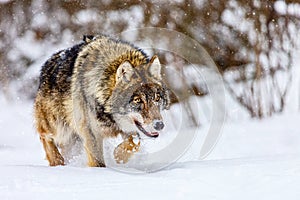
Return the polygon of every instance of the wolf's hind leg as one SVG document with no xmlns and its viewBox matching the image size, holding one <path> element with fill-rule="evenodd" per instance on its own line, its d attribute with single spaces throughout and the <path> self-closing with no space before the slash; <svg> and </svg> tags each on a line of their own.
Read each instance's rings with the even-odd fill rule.
<svg viewBox="0 0 300 200">
<path fill-rule="evenodd" d="M 49 139 L 42 136 L 41 135 L 40 139 L 43 145 L 44 149 L 46 153 L 46 157 L 49 162 L 50 167 L 51 166 L 64 165 L 64 159 L 60 153 L 58 149 L 53 140 L 49 138 Z"/>
<path fill-rule="evenodd" d="M 64 143 L 58 144 L 59 150 L 60 148 L 60 153 L 64 159 L 65 164 L 69 164 L 74 158 L 82 153 L 82 151 L 83 147 L 82 142 L 80 138 L 74 134 L 72 134 L 68 141 Z"/>
</svg>

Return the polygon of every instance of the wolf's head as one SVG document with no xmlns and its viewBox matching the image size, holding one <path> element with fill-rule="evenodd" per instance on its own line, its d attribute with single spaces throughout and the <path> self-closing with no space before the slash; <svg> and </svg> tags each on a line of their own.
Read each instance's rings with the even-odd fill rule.
<svg viewBox="0 0 300 200">
<path fill-rule="evenodd" d="M 133 67 L 132 64 L 128 61 L 123 62 L 118 68 L 116 74 L 116 84 L 112 96 L 112 109 L 113 117 L 120 129 L 127 134 L 138 132 L 150 137 L 155 137 L 159 136 L 159 132 L 164 128 L 164 122 L 160 112 L 163 109 L 168 109 L 170 102 L 169 95 L 169 91 L 162 80 L 161 71 L 161 65 L 158 58 L 154 56 L 149 63 L 141 66 Z"/>
</svg>

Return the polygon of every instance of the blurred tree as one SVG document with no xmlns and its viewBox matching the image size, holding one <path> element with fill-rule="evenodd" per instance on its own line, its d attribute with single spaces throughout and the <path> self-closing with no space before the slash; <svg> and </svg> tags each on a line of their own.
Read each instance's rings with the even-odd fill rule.
<svg viewBox="0 0 300 200">
<path fill-rule="evenodd" d="M 38 70 L 43 62 L 55 51 L 72 45 L 81 38 L 83 34 L 116 34 L 126 30 L 143 27 L 159 27 L 175 30 L 199 41 L 207 50 L 214 60 L 223 76 L 228 89 L 241 105 L 245 107 L 253 117 L 262 117 L 270 115 L 275 112 L 280 112 L 284 109 L 286 96 L 291 79 L 291 64 L 293 52 L 297 46 L 295 35 L 299 34 L 299 15 L 300 11 L 299 0 L 280 1 L 238 0 L 215 0 L 211 1 L 183 0 L 168 1 L 148 0 L 142 1 L 138 0 L 124 1 L 103 0 L 99 1 L 43 0 L 9 0 L 0 2 L 0 88 L 8 95 L 11 91 L 10 87 L 17 79 L 19 84 L 14 84 L 15 88 L 33 97 L 37 86 Z M 160 52 L 164 63 L 177 65 L 179 63 L 187 64 L 183 59 L 179 62 L 180 58 L 167 52 Z M 204 86 L 193 86 L 193 91 L 200 95 L 207 94 Z"/>
</svg>

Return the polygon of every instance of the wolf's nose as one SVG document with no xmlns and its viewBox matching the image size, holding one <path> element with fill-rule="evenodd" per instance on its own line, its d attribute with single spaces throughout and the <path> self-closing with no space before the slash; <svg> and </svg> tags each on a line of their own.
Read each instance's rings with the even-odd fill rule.
<svg viewBox="0 0 300 200">
<path fill-rule="evenodd" d="M 158 130 L 158 131 L 163 129 L 164 127 L 164 123 L 161 121 L 157 121 L 159 120 L 155 121 L 154 122 L 154 129 Z"/>
</svg>

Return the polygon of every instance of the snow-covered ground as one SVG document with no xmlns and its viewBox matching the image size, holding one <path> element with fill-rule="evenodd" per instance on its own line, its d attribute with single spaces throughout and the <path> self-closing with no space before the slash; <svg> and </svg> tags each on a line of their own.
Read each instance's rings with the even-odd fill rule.
<svg viewBox="0 0 300 200">
<path fill-rule="evenodd" d="M 108 168 L 90 168 L 75 164 L 67 166 L 49 167 L 44 159 L 44 153 L 38 137 L 33 127 L 32 108 L 32 103 L 18 101 L 13 104 L 1 101 L 0 108 L 0 199 L 57 199 L 151 199 L 238 199 L 268 199 L 272 200 L 293 199 L 300 199 L 300 133 L 298 124 L 300 120 L 300 114 L 287 114 L 260 121 L 253 120 L 231 121 L 224 124 L 222 136 L 212 153 L 204 160 L 197 160 L 192 156 L 188 156 L 180 161 L 155 173 L 144 173 L 138 174 L 124 173 Z M 197 139 L 189 151 L 193 151 L 191 155 L 197 155 L 199 142 Z"/>
</svg>

